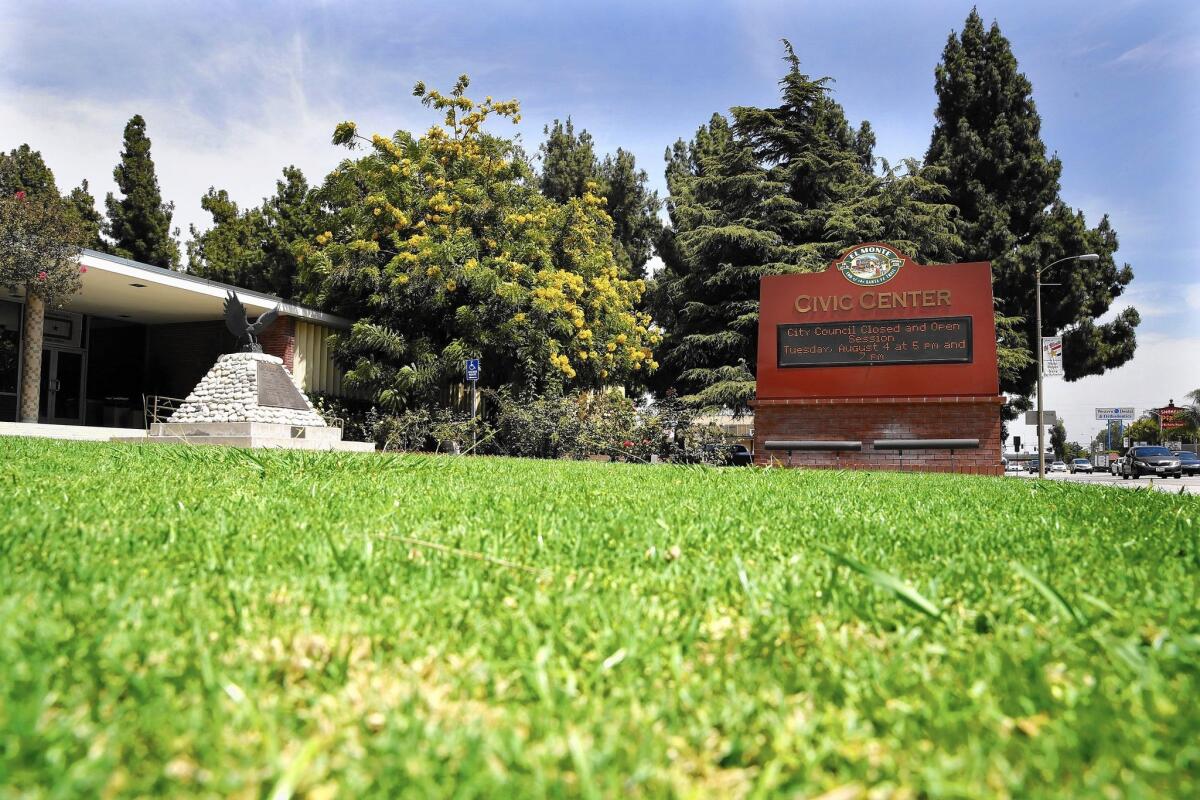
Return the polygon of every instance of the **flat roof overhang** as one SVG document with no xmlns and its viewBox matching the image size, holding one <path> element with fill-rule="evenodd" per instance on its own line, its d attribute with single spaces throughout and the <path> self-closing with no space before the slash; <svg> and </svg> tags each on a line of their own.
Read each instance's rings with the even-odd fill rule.
<svg viewBox="0 0 1200 800">
<path fill-rule="evenodd" d="M 88 269 L 82 276 L 82 290 L 67 300 L 63 310 L 151 325 L 216 320 L 223 319 L 226 292 L 233 291 L 252 317 L 278 305 L 281 314 L 336 330 L 347 330 L 352 326 L 349 320 L 292 303 L 273 296 L 247 290 L 173 271 L 90 250 L 84 250 L 79 263 Z"/>
</svg>

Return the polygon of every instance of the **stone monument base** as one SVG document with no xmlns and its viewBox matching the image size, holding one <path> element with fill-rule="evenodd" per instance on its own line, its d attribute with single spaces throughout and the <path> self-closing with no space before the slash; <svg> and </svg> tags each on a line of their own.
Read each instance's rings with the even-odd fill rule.
<svg viewBox="0 0 1200 800">
<path fill-rule="evenodd" d="M 862 452 L 793 451 L 790 466 L 837 469 L 841 468 L 1002 475 L 1000 407 L 1004 397 L 950 397 L 838 398 L 768 399 L 755 401 L 754 463 L 787 465 L 788 453 L 766 450 L 765 443 L 771 440 L 862 441 Z M 955 439 L 978 438 L 979 449 L 894 451 L 873 449 L 871 443 L 876 440 L 935 439 Z"/>
<path fill-rule="evenodd" d="M 342 441 L 342 429 L 334 427 L 300 426 L 277 423 L 253 422 L 169 422 L 153 424 L 147 435 L 135 437 L 114 437 L 111 441 L 130 443 L 171 443 L 227 446 L 249 448 L 266 448 L 371 452 L 375 450 L 374 443 Z"/>
</svg>

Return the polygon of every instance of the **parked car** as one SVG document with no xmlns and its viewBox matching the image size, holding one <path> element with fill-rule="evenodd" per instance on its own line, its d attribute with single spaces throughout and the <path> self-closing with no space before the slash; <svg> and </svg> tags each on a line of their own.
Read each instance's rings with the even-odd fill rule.
<svg viewBox="0 0 1200 800">
<path fill-rule="evenodd" d="M 1130 449 L 1122 460 L 1121 475 L 1123 479 L 1136 478 L 1146 475 L 1181 478 L 1183 473 L 1180 459 L 1167 448 L 1159 446 L 1138 446 Z"/>
<path fill-rule="evenodd" d="M 724 445 L 712 444 L 702 445 L 703 461 L 721 466 L 751 466 L 753 462 L 753 457 L 749 449 L 743 444 Z"/>
<path fill-rule="evenodd" d="M 1074 474 L 1077 473 L 1093 473 L 1093 466 L 1090 461 L 1084 458 L 1077 458 L 1072 460 L 1070 467 L 1070 472 Z"/>
<path fill-rule="evenodd" d="M 1200 474 L 1200 457 L 1195 453 L 1187 451 L 1179 451 L 1176 455 L 1178 456 L 1182 470 L 1186 475 L 1195 475 Z"/>
<path fill-rule="evenodd" d="M 1069 472 L 1068 468 L 1064 461 L 1057 460 L 1048 466 L 1047 472 Z"/>
<path fill-rule="evenodd" d="M 1006 472 L 1019 473 L 1023 471 L 1024 467 L 1021 462 L 1011 461 L 1006 464 L 1005 470 Z"/>
</svg>

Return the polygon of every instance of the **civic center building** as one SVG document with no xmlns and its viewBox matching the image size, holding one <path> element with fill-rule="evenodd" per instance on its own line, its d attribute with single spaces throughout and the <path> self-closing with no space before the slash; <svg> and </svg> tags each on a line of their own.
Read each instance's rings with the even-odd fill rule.
<svg viewBox="0 0 1200 800">
<path fill-rule="evenodd" d="M 81 438 L 101 438 L 105 431 L 97 430 L 93 437 L 82 436 L 84 429 L 144 428 L 146 398 L 185 398 L 221 354 L 237 351 L 240 346 L 226 327 L 222 315 L 226 292 L 234 291 L 252 318 L 278 305 L 280 316 L 261 337 L 264 352 L 280 357 L 305 393 L 345 397 L 341 374 L 333 363 L 327 341 L 329 334 L 350 329 L 351 321 L 260 293 L 85 249 L 79 261 L 84 268 L 81 291 L 67 300 L 62 309 L 46 309 L 38 423 L 80 427 Z M 0 286 L 0 425 L 11 430 L 17 420 L 21 370 L 23 296 Z"/>
</svg>

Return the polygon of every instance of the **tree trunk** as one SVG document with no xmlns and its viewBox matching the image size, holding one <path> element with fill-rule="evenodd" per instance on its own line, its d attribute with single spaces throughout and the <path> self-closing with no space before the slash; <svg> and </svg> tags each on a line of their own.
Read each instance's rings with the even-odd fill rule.
<svg viewBox="0 0 1200 800">
<path fill-rule="evenodd" d="M 37 423 L 38 419 L 42 361 L 45 301 L 27 288 L 22 333 L 22 372 L 19 403 L 19 420 L 24 423 Z"/>
</svg>

